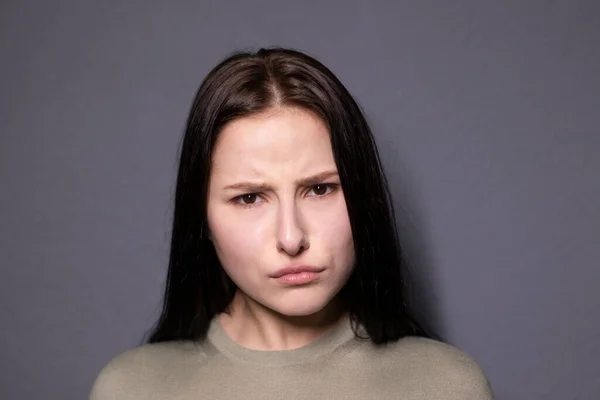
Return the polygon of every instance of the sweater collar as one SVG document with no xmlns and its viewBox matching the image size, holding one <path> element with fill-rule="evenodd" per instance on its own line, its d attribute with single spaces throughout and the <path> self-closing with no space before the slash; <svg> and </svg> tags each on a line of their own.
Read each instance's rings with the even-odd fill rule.
<svg viewBox="0 0 600 400">
<path fill-rule="evenodd" d="M 302 363 L 327 355 L 335 351 L 339 347 L 355 338 L 355 335 L 348 317 L 342 318 L 336 325 L 325 332 L 316 340 L 304 346 L 298 348 L 287 350 L 257 350 L 244 347 L 235 342 L 229 337 L 216 317 L 211 322 L 207 335 L 208 342 L 219 352 L 229 358 L 248 363 L 275 366 L 288 365 Z"/>
</svg>

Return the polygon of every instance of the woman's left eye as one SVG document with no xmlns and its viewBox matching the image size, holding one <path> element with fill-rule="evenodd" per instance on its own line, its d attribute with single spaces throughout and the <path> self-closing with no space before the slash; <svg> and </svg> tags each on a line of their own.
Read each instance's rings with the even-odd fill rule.
<svg viewBox="0 0 600 400">
<path fill-rule="evenodd" d="M 309 193 L 314 193 L 314 196 L 320 197 L 328 194 L 334 189 L 332 184 L 319 184 L 311 187 Z"/>
</svg>

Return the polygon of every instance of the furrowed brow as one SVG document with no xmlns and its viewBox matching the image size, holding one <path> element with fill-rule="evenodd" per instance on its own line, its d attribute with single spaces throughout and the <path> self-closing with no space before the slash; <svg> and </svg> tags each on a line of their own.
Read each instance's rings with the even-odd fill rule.
<svg viewBox="0 0 600 400">
<path fill-rule="evenodd" d="M 234 190 L 243 191 L 249 193 L 260 193 L 274 190 L 273 187 L 267 184 L 260 182 L 238 182 L 224 187 L 225 190 Z M 333 177 L 338 176 L 338 171 L 327 171 L 309 177 L 298 180 L 296 183 L 299 186 L 311 186 L 319 184 Z"/>
<path fill-rule="evenodd" d="M 264 192 L 272 190 L 272 187 L 266 184 L 258 182 L 241 182 L 232 184 L 225 187 L 224 189 L 229 190 L 237 190 L 252 193 Z"/>
<path fill-rule="evenodd" d="M 333 177 L 338 176 L 338 171 L 328 171 L 317 174 L 297 181 L 297 185 L 302 186 L 311 186 L 323 183 L 325 181 Z"/>
</svg>

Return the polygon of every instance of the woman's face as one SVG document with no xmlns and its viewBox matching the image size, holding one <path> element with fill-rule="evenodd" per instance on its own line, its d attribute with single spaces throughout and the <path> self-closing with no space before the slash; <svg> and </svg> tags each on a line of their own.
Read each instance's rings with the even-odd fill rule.
<svg viewBox="0 0 600 400">
<path fill-rule="evenodd" d="M 320 119 L 305 110 L 285 107 L 258 115 L 238 119 L 226 125 L 220 134 L 214 149 L 208 197 L 208 220 L 211 238 L 222 266 L 241 291 L 250 300 L 286 316 L 307 316 L 322 310 L 342 288 L 351 274 L 354 263 L 354 250 L 351 229 L 345 201 L 332 151 L 328 129 Z M 282 269 L 288 267 L 311 268 L 316 272 L 275 277 Z"/>
</svg>

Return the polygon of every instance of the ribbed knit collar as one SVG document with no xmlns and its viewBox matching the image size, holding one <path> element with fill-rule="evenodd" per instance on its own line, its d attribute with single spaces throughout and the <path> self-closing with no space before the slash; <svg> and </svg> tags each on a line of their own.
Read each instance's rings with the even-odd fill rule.
<svg viewBox="0 0 600 400">
<path fill-rule="evenodd" d="M 287 350 L 257 350 L 246 348 L 233 341 L 224 330 L 217 317 L 212 320 L 207 335 L 208 342 L 219 352 L 230 358 L 238 361 L 261 365 L 278 366 L 302 363 L 321 357 L 328 355 L 344 344 L 352 340 L 355 336 L 351 326 L 349 317 L 345 317 L 316 340 L 304 346 L 295 349 Z"/>
</svg>

